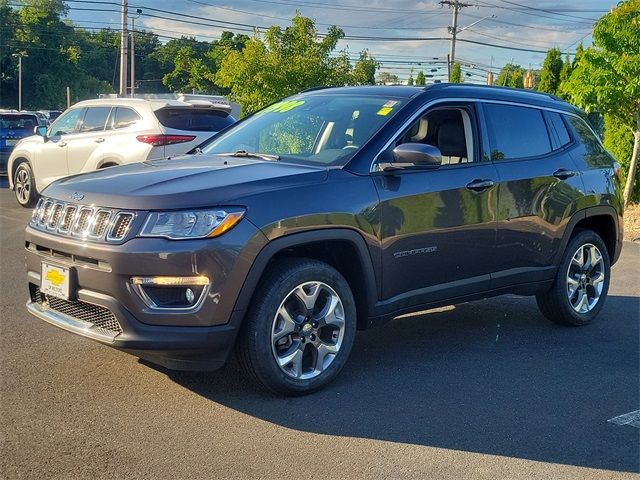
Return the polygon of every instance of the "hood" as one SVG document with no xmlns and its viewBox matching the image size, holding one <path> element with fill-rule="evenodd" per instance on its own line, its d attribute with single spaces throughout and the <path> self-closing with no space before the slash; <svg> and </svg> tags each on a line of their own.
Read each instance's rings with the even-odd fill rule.
<svg viewBox="0 0 640 480">
<path fill-rule="evenodd" d="M 44 190 L 42 195 L 65 201 L 74 201 L 72 197 L 84 196 L 78 203 L 108 207 L 144 210 L 194 208 L 224 205 L 243 205 L 243 198 L 253 194 L 305 184 L 318 183 L 327 179 L 326 168 L 297 165 L 283 162 L 210 155 L 188 155 L 167 160 L 150 161 L 109 168 L 58 180 Z"/>
</svg>

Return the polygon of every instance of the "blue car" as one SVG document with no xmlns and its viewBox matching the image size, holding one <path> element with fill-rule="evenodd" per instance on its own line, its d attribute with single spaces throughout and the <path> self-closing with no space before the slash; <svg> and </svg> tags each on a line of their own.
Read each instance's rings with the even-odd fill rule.
<svg viewBox="0 0 640 480">
<path fill-rule="evenodd" d="M 34 134 L 34 127 L 38 126 L 40 122 L 37 116 L 33 113 L 13 112 L 2 112 L 0 115 L 0 175 L 7 175 L 7 161 L 15 145 L 23 138 Z"/>
</svg>

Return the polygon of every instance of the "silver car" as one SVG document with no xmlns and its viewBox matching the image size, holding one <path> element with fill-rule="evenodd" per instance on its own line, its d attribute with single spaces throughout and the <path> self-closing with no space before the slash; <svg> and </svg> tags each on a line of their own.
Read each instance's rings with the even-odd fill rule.
<svg viewBox="0 0 640 480">
<path fill-rule="evenodd" d="M 20 141 L 15 147 L 8 160 L 7 170 L 10 186 L 15 192 L 17 201 L 24 207 L 32 206 L 38 195 L 47 185 L 60 178 L 112 166 L 175 156 L 188 152 L 215 133 L 234 123 L 235 119 L 231 115 L 231 105 L 223 102 L 188 102 L 173 100 L 155 100 L 124 98 L 117 99 L 110 98 L 84 101 L 78 103 L 66 111 L 48 127 L 35 128 L 35 134 Z"/>
</svg>

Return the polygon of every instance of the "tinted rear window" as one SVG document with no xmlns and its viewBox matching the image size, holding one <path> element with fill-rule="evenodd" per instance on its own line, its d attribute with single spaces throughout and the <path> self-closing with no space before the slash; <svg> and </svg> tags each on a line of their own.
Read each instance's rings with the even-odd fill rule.
<svg viewBox="0 0 640 480">
<path fill-rule="evenodd" d="M 497 104 L 485 104 L 484 108 L 492 137 L 492 152 L 491 156 L 493 160 L 521 158 L 539 156 L 550 153 L 552 149 L 543 114 L 539 109 Z"/>
<path fill-rule="evenodd" d="M 126 128 L 131 126 L 138 122 L 141 118 L 139 114 L 133 110 L 129 108 L 125 107 L 115 107 L 115 113 L 112 109 L 112 120 L 108 123 L 113 123 L 108 128 L 112 128 L 117 129 Z"/>
<path fill-rule="evenodd" d="M 32 131 L 34 127 L 39 125 L 37 116 L 30 114 L 0 114 L 0 129 L 7 130 L 9 129 L 14 130 L 28 130 Z"/>
<path fill-rule="evenodd" d="M 81 123 L 79 131 L 83 132 L 104 131 L 106 121 L 111 109 L 110 107 L 88 107 L 83 120 Z"/>
<path fill-rule="evenodd" d="M 161 124 L 167 128 L 192 131 L 202 131 L 217 132 L 234 123 L 233 117 L 223 112 L 213 110 L 209 110 L 181 108 L 171 109 L 173 108 L 164 108 L 155 112 L 156 116 Z"/>
</svg>

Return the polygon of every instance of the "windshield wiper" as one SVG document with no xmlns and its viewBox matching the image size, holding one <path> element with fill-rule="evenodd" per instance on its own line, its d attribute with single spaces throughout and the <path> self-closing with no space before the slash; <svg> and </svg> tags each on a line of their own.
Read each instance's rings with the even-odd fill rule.
<svg viewBox="0 0 640 480">
<path fill-rule="evenodd" d="M 256 152 L 248 152 L 245 150 L 239 150 L 233 153 L 220 153 L 217 155 L 224 156 L 229 156 L 247 158 L 257 158 L 265 160 L 270 160 L 275 161 L 280 160 L 280 156 L 276 155 L 269 154 Z"/>
</svg>

